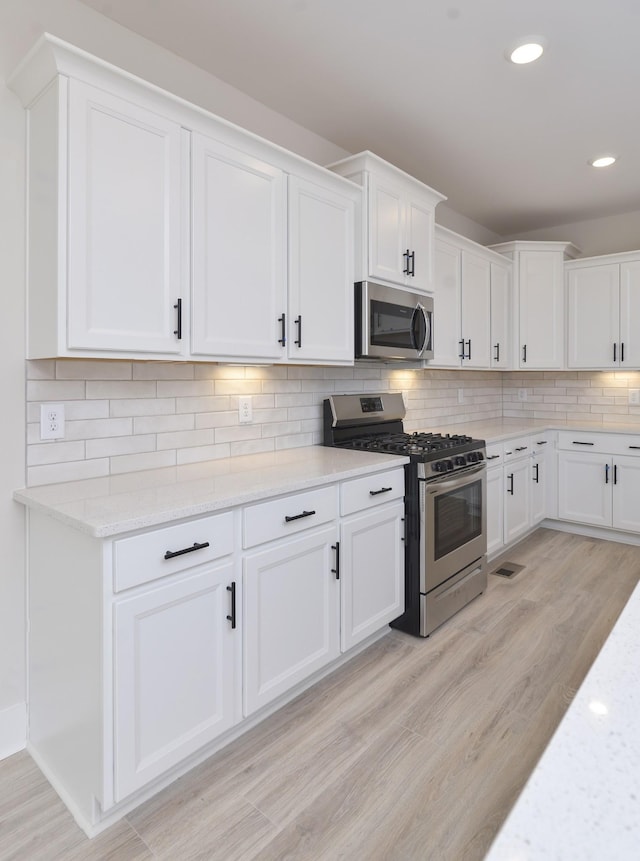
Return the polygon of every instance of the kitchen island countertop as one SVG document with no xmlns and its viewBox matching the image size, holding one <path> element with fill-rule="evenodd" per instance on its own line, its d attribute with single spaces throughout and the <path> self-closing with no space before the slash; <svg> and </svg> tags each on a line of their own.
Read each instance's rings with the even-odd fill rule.
<svg viewBox="0 0 640 861">
<path fill-rule="evenodd" d="M 487 855 L 485 861 L 597 861 L 612 859 L 630 861 L 639 857 L 640 846 L 640 656 L 640 590 L 639 584 L 634 591 Z"/>
<path fill-rule="evenodd" d="M 319 446 L 311 446 L 274 452 L 242 456 L 186 465 L 22 489 L 14 491 L 14 500 L 42 512 L 94 537 L 102 538 L 249 503 L 338 481 L 403 466 L 410 459 L 396 454 L 383 454 Z"/>
</svg>

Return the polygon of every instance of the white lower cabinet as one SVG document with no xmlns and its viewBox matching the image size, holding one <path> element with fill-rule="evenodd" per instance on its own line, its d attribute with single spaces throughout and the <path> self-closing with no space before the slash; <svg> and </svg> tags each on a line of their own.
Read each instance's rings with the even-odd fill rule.
<svg viewBox="0 0 640 861">
<path fill-rule="evenodd" d="M 640 532 L 640 457 L 571 451 L 561 451 L 559 457 L 559 518 L 595 526 L 610 527 L 632 532 Z"/>
<path fill-rule="evenodd" d="M 237 658 L 240 640 L 234 607 L 241 598 L 240 585 L 234 579 L 233 563 L 227 562 L 189 576 L 162 580 L 115 601 L 113 610 L 114 630 L 114 801 L 120 801 L 234 725 L 240 718 L 236 694 L 239 678 Z"/>
<path fill-rule="evenodd" d="M 504 501 L 505 497 L 503 469 L 501 464 L 487 469 L 487 490 L 487 553 L 490 557 L 500 551 L 504 545 Z"/>
<path fill-rule="evenodd" d="M 404 612 L 404 503 L 398 502 L 355 515 L 343 520 L 340 530 L 341 612 L 341 650 L 346 651 L 372 634 Z"/>
<path fill-rule="evenodd" d="M 550 439 L 544 434 L 531 437 L 531 525 L 535 525 L 541 522 L 545 517 L 550 516 L 548 501 L 550 493 L 550 485 L 553 479 L 553 447 Z"/>
<path fill-rule="evenodd" d="M 311 531 L 300 537 L 276 542 L 268 548 L 244 557 L 244 715 L 251 714 L 336 658 L 340 652 L 339 613 L 340 585 L 334 572 L 337 535 L 337 528 L 333 525 Z"/>
<path fill-rule="evenodd" d="M 504 532 L 504 543 L 508 545 L 526 533 L 530 529 L 531 493 L 530 489 L 531 481 L 531 464 L 529 456 L 505 465 L 504 469 L 505 491 Z"/>
</svg>

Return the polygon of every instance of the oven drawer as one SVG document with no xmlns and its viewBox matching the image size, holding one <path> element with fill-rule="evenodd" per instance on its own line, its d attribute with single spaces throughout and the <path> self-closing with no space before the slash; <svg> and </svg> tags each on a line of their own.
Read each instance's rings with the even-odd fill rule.
<svg viewBox="0 0 640 861">
<path fill-rule="evenodd" d="M 335 486 L 319 488 L 246 507 L 243 512 L 243 548 L 248 548 L 277 539 L 286 537 L 337 519 L 337 495 Z"/>
<path fill-rule="evenodd" d="M 342 482 L 340 490 L 340 505 L 341 515 L 345 516 L 384 503 L 404 497 L 404 467 L 392 470 Z"/>
<path fill-rule="evenodd" d="M 193 566 L 202 564 L 232 553 L 234 536 L 232 511 L 171 526 L 115 541 L 114 546 L 114 591 L 118 592 L 167 575 L 173 574 Z"/>
</svg>

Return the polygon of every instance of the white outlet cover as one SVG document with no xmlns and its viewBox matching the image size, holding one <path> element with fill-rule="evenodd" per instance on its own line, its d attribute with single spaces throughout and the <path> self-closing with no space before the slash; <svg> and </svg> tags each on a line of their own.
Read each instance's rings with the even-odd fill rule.
<svg viewBox="0 0 640 861">
<path fill-rule="evenodd" d="M 40 417 L 40 437 L 44 440 L 52 440 L 64 438 L 65 432 L 64 404 L 45 403 L 41 404 Z"/>
</svg>

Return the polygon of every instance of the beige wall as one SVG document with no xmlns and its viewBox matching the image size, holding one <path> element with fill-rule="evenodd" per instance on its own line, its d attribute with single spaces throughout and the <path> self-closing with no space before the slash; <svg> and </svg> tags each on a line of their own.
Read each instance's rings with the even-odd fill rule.
<svg viewBox="0 0 640 861">
<path fill-rule="evenodd" d="M 580 249 L 583 256 L 591 256 L 628 251 L 640 250 L 640 210 L 633 212 L 566 224 L 505 237 L 503 241 L 515 239 L 550 241 L 570 241 Z"/>
</svg>

